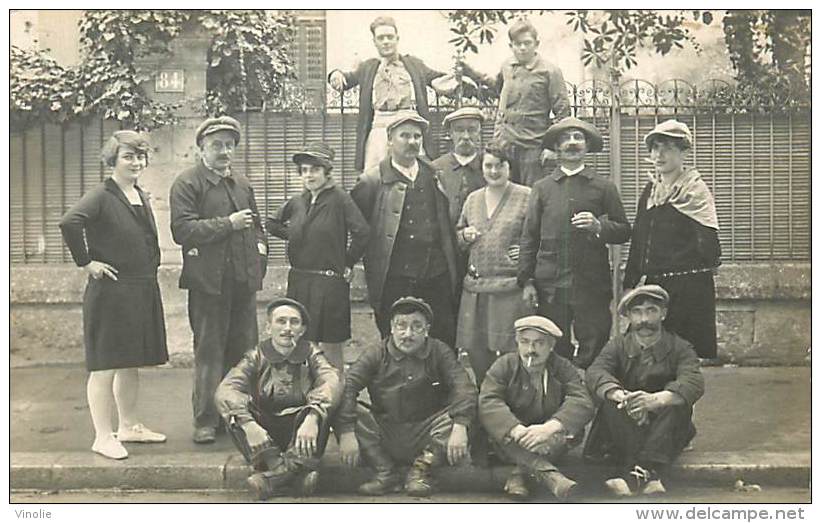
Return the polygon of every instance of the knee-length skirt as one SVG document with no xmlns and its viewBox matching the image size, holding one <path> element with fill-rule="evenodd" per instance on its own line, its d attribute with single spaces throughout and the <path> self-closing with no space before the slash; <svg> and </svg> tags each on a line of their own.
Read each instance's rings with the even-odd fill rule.
<svg viewBox="0 0 821 523">
<path fill-rule="evenodd" d="M 289 273 L 288 280 L 287 296 L 300 302 L 306 307 L 310 316 L 310 322 L 304 338 L 314 342 L 339 343 L 351 338 L 351 329 L 350 287 L 347 281 L 340 277 L 310 273 L 291 269 Z"/>
</svg>

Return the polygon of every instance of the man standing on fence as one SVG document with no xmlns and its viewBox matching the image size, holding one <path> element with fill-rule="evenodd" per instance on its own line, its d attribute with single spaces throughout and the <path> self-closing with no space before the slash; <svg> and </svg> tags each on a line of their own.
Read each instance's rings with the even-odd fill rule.
<svg viewBox="0 0 821 523">
<path fill-rule="evenodd" d="M 608 340 L 612 321 L 609 306 L 612 295 L 611 276 L 607 245 L 624 243 L 630 238 L 630 227 L 616 186 L 584 164 L 585 153 L 602 151 L 603 138 L 595 126 L 573 117 L 568 117 L 551 126 L 545 136 L 546 146 L 558 152 L 560 166 L 533 186 L 530 198 L 521 240 L 518 281 L 523 288 L 523 299 L 557 324 L 563 335 L 556 345 L 555 351 L 581 368 L 587 368 Z M 570 334 L 571 324 L 580 347 L 575 358 Z"/>
<path fill-rule="evenodd" d="M 256 291 L 261 289 L 267 265 L 267 242 L 259 217 L 253 190 L 248 179 L 242 174 L 231 170 L 232 157 L 241 135 L 239 122 L 230 116 L 206 119 L 196 130 L 195 138 L 201 159 L 196 165 L 180 173 L 174 181 L 170 193 L 171 228 L 174 241 L 182 246 L 183 264 L 179 287 L 189 290 L 188 303 L 189 320 L 193 333 L 195 372 L 192 399 L 195 430 L 193 438 L 196 443 L 214 443 L 220 418 L 214 403 L 214 392 L 227 371 L 236 365 L 244 353 L 254 347 L 258 338 L 256 306 Z"/>
<path fill-rule="evenodd" d="M 456 291 L 459 275 L 455 232 L 449 218 L 448 201 L 436 172 L 428 161 L 417 157 L 429 122 L 413 111 L 400 111 L 387 126 L 389 154 L 381 163 L 363 173 L 351 192 L 351 196 L 371 226 L 370 237 L 364 258 L 365 273 L 370 303 L 374 311 L 376 322 L 383 339 L 390 334 L 390 306 L 396 300 L 405 296 L 416 296 L 426 301 L 434 311 L 430 335 L 453 347 L 455 342 L 456 318 Z"/>
<path fill-rule="evenodd" d="M 539 45 L 538 32 L 531 22 L 525 19 L 519 19 L 511 26 L 508 33 L 513 56 L 502 64 L 501 70 L 495 78 L 478 72 L 463 62 L 464 73 L 475 81 L 489 86 L 499 92 L 499 102 L 494 131 L 494 139 L 502 145 L 511 163 L 511 181 L 531 186 L 545 175 L 541 161 L 556 157 L 544 149 L 543 139 L 554 118 L 558 120 L 570 115 L 570 104 L 567 97 L 564 78 L 560 69 L 542 58 L 537 51 Z"/>
<path fill-rule="evenodd" d="M 424 118 L 430 120 L 426 87 L 430 86 L 439 92 L 446 93 L 452 90 L 449 80 L 453 77 L 430 68 L 416 56 L 398 54 L 399 37 L 395 19 L 388 17 L 378 17 L 369 26 L 380 58 L 373 58 L 361 63 L 352 71 L 346 72 L 336 69 L 329 73 L 328 81 L 338 92 L 360 85 L 355 168 L 360 171 L 368 170 L 383 160 L 387 149 L 385 128 L 399 110 L 415 110 Z M 425 149 L 431 145 L 430 135 L 425 135 Z"/>
</svg>

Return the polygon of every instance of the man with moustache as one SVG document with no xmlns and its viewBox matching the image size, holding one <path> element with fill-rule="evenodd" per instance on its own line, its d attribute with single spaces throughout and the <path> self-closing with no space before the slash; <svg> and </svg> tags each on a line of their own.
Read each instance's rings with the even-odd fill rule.
<svg viewBox="0 0 821 523">
<path fill-rule="evenodd" d="M 308 311 L 300 302 L 289 298 L 279 298 L 272 301 L 267 308 L 269 338 L 247 353 L 222 381 L 215 394 L 216 407 L 226 423 L 235 445 L 255 471 L 248 479 L 250 490 L 259 500 L 290 493 L 290 487 L 296 487 L 296 495 L 311 496 L 317 487 L 319 462 L 324 452 L 329 433 L 329 416 L 337 404 L 341 394 L 339 374 L 316 345 L 302 338 L 310 323 Z"/>
<path fill-rule="evenodd" d="M 416 296 L 425 300 L 434 311 L 430 335 L 453 348 L 455 342 L 456 320 L 456 291 L 460 275 L 455 232 L 449 217 L 449 202 L 435 171 L 429 162 L 417 157 L 429 122 L 413 111 L 399 111 L 387 127 L 389 154 L 381 163 L 362 174 L 351 192 L 351 196 L 370 225 L 370 237 L 364 258 L 365 273 L 369 298 L 382 339 L 390 333 L 390 308 L 394 301 L 403 296 Z"/>
<path fill-rule="evenodd" d="M 343 396 L 335 428 L 339 434 L 340 452 L 344 463 L 352 467 L 358 465 L 360 454 L 375 471 L 374 479 L 360 486 L 359 493 L 365 495 L 382 495 L 403 489 L 410 496 L 429 496 L 435 491 L 431 476 L 432 470 L 447 464 L 456 465 L 468 455 L 468 429 L 475 417 L 477 392 L 466 371 L 458 362 L 450 347 L 429 335 L 434 312 L 425 301 L 414 297 L 404 297 L 394 302 L 389 310 L 391 334 L 378 344 L 367 348 L 348 370 Z M 357 407 L 357 398 L 361 390 L 367 387 L 371 405 L 369 410 Z M 404 479 L 397 473 L 396 461 L 412 464 Z"/>
<path fill-rule="evenodd" d="M 194 361 L 195 367 L 192 399 L 195 431 L 193 437 L 196 443 L 214 443 L 220 418 L 213 401 L 215 390 L 225 374 L 257 343 L 258 333 L 256 318 L 256 291 L 261 289 L 267 265 L 267 240 L 259 219 L 254 193 L 248 178 L 231 168 L 233 155 L 240 140 L 240 124 L 233 117 L 208 118 L 196 129 L 195 138 L 201 161 L 177 176 L 170 191 L 171 230 L 174 241 L 182 247 L 183 263 L 179 286 L 188 290 L 188 314 L 193 336 Z"/>
<path fill-rule="evenodd" d="M 594 416 L 594 406 L 578 372 L 569 361 L 553 352 L 556 340 L 562 337 L 562 331 L 549 319 L 535 315 L 521 318 L 515 321 L 517 353 L 507 353 L 496 360 L 486 374 L 479 397 L 479 420 L 497 447 L 500 456 L 516 465 L 506 483 L 504 491 L 510 496 L 517 499 L 527 498 L 530 494 L 526 480 L 529 475 L 548 488 L 557 499 L 564 500 L 571 496 L 577 483 L 565 477 L 552 462 L 565 454 L 570 447 L 581 443 L 586 423 Z"/>
<path fill-rule="evenodd" d="M 607 488 L 617 496 L 660 494 L 666 491 L 662 479 L 669 466 L 697 432 L 692 421 L 693 405 L 704 394 L 704 380 L 700 370 L 700 363 L 691 343 L 665 329 L 662 324 L 668 311 L 669 296 L 666 290 L 657 285 L 642 285 L 624 295 L 618 306 L 619 313 L 629 318 L 630 327 L 627 333 L 613 338 L 587 370 L 586 382 L 590 392 L 602 401 L 586 444 L 584 456 L 599 459 L 609 457 L 617 462 L 620 468 L 619 474 L 606 481 Z"/>
<path fill-rule="evenodd" d="M 398 50 L 399 35 L 394 18 L 379 16 L 370 25 L 374 45 L 379 53 L 379 58 L 372 58 L 361 63 L 352 71 L 346 72 L 336 69 L 329 73 L 328 81 L 335 90 L 341 91 L 360 86 L 355 167 L 358 171 L 364 171 L 378 164 L 385 156 L 387 149 L 385 128 L 399 110 L 415 110 L 428 121 L 430 117 L 426 87 L 428 86 L 446 95 L 453 90 L 446 83 L 453 77 L 430 68 L 418 57 L 400 54 Z M 427 133 L 424 138 L 426 150 L 431 141 Z"/>
<path fill-rule="evenodd" d="M 444 191 L 450 201 L 449 212 L 451 221 L 455 227 L 459 217 L 465 200 L 470 193 L 486 185 L 482 172 L 481 145 L 481 127 L 484 117 L 480 109 L 473 107 L 463 107 L 445 116 L 443 123 L 444 130 L 450 137 L 452 144 L 452 151 L 441 156 L 432 162 L 433 167 L 439 172 L 440 178 Z"/>
<path fill-rule="evenodd" d="M 630 229 L 617 188 L 612 182 L 596 174 L 592 168 L 585 166 L 584 160 L 587 153 L 601 151 L 603 140 L 595 126 L 573 117 L 568 117 L 551 126 L 545 136 L 545 146 L 558 152 L 559 167 L 534 185 L 531 194 L 520 247 L 518 282 L 523 289 L 523 299 L 537 308 L 537 312 L 555 322 L 564 334 L 555 347 L 557 353 L 573 361 L 579 368 L 587 368 L 608 340 L 612 321 L 609 306 L 612 295 L 611 273 L 607 245 L 624 243 L 629 239 Z M 575 358 L 570 334 L 571 326 L 579 345 Z"/>
</svg>

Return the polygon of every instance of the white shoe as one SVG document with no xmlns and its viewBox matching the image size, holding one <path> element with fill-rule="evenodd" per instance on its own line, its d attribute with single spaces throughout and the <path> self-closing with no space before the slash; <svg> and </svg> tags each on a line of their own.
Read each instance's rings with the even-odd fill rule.
<svg viewBox="0 0 821 523">
<path fill-rule="evenodd" d="M 166 435 L 152 431 L 146 427 L 142 423 L 138 423 L 129 428 L 120 428 L 115 437 L 120 442 L 151 443 L 161 443 L 166 441 Z"/>
<path fill-rule="evenodd" d="M 642 494 L 647 495 L 658 495 L 666 493 L 666 489 L 660 479 L 652 479 L 645 485 L 642 491 Z"/>
<path fill-rule="evenodd" d="M 628 497 L 633 495 L 633 493 L 630 489 L 627 481 L 619 477 L 615 477 L 617 478 L 612 478 L 605 481 L 605 485 L 611 493 L 618 497 Z"/>
<path fill-rule="evenodd" d="M 95 440 L 91 450 L 96 453 L 108 458 L 118 460 L 128 458 L 128 453 L 124 446 L 116 439 L 112 437 L 101 440 Z"/>
</svg>

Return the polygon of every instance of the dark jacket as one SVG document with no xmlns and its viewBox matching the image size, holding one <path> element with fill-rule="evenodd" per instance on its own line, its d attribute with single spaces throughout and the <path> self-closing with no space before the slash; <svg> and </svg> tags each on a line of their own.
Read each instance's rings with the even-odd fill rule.
<svg viewBox="0 0 821 523">
<path fill-rule="evenodd" d="M 508 353 L 497 359 L 489 369 L 482 384 L 479 399 L 479 419 L 491 438 L 497 441 L 503 441 L 513 427 L 519 424 L 527 426 L 532 424 L 543 423 L 552 418 L 561 422 L 568 434 L 575 435 L 580 434 L 594 413 L 594 405 L 576 368 L 564 358 L 554 353 L 550 355 L 547 362 L 548 380 L 548 390 L 544 402 L 539 402 L 536 397 L 538 391 L 531 383 L 530 376 L 522 363 L 518 353 Z"/>
<path fill-rule="evenodd" d="M 384 285 L 389 269 L 396 236 L 399 229 L 406 192 L 404 177 L 393 168 L 389 158 L 362 174 L 351 192 L 351 196 L 370 225 L 370 238 L 364 257 L 365 272 L 370 305 L 376 310 L 380 310 Z M 437 190 L 435 196 L 436 212 L 442 251 L 446 259 L 452 288 L 442 290 L 454 294 L 459 280 L 457 247 L 454 229 L 449 218 L 449 202 L 434 171 L 429 162 L 419 159 L 420 173 L 424 170 L 437 178 Z"/>
<path fill-rule="evenodd" d="M 346 89 L 352 88 L 359 85 L 359 109 L 357 127 L 357 138 L 355 164 L 355 168 L 360 171 L 364 170 L 365 152 L 365 145 L 372 126 L 374 111 L 372 98 L 375 77 L 380 63 L 379 58 L 372 58 L 361 63 L 355 71 L 343 72 L 346 83 Z M 426 120 L 430 121 L 430 113 L 428 104 L 426 87 L 430 85 L 433 80 L 446 74 L 430 69 L 421 59 L 408 55 L 400 55 L 400 59 L 410 75 L 413 85 L 416 101 L 416 111 Z M 428 131 L 424 137 L 424 147 L 431 158 L 432 144 L 431 136 Z"/>
<path fill-rule="evenodd" d="M 610 180 L 596 174 L 592 168 L 587 167 L 581 172 L 569 177 L 558 167 L 552 174 L 538 181 L 532 189 L 522 235 L 518 280 L 521 287 L 534 278 L 539 286 L 554 287 L 569 275 L 572 279 L 571 287 L 575 294 L 593 296 L 608 300 L 612 297 L 610 268 L 607 245 L 625 243 L 630 238 L 630 229 L 617 188 Z M 591 212 L 601 221 L 602 229 L 598 237 L 590 232 L 580 231 L 571 225 L 571 216 L 582 211 Z"/>
<path fill-rule="evenodd" d="M 482 170 L 482 154 L 480 150 L 472 161 L 464 166 L 459 163 L 452 152 L 443 155 L 432 162 L 432 166 L 440 173 L 440 180 L 445 193 L 450 202 L 449 211 L 450 219 L 454 227 L 458 221 L 465 201 L 470 193 L 486 185 Z"/>
<path fill-rule="evenodd" d="M 721 250 L 717 230 L 703 225 L 678 210 L 670 202 L 647 210 L 647 202 L 653 183 L 647 183 L 638 202 L 628 260 L 625 271 L 624 288 L 634 288 L 643 275 L 652 276 L 660 276 L 665 273 L 714 268 L 720 265 Z"/>
<path fill-rule="evenodd" d="M 343 397 L 338 416 L 337 427 L 340 433 L 353 432 L 356 421 L 356 405 L 359 392 L 367 386 L 374 416 L 381 420 L 392 423 L 416 422 L 421 421 L 446 408 L 454 423 L 469 426 L 476 414 L 477 391 L 464 368 L 457 360 L 452 349 L 444 343 L 434 338 L 428 338 L 425 346 L 413 355 L 406 355 L 393 346 L 392 338 L 388 337 L 378 344 L 367 348 L 347 371 Z"/>
<path fill-rule="evenodd" d="M 118 270 L 118 275 L 122 277 L 155 275 L 160 262 L 160 251 L 158 245 L 156 225 L 148 197 L 138 186 L 137 190 L 149 220 L 151 233 L 147 235 L 127 197 L 111 178 L 107 179 L 89 191 L 65 213 L 59 224 L 64 240 L 70 251 L 73 259 L 78 266 L 83 267 L 93 260 L 106 263 Z"/>
<path fill-rule="evenodd" d="M 183 266 L 179 284 L 181 288 L 198 290 L 213 295 L 220 295 L 223 275 L 226 269 L 226 253 L 231 235 L 240 235 L 245 253 L 247 282 L 250 291 L 260 290 L 267 266 L 267 241 L 259 217 L 253 189 L 245 175 L 233 172 L 229 180 L 224 180 L 220 175 L 209 169 L 200 161 L 197 165 L 185 170 L 176 177 L 170 191 L 171 230 L 174 241 L 182 246 Z M 238 231 L 233 231 L 229 217 L 230 213 L 247 208 L 252 210 L 257 216 L 254 227 Z M 226 190 L 226 186 L 231 187 L 231 198 Z"/>
<path fill-rule="evenodd" d="M 271 235 L 288 241 L 288 257 L 290 265 L 295 268 L 310 270 L 332 270 L 341 275 L 346 267 L 353 267 L 363 255 L 369 238 L 370 228 L 350 196 L 341 187 L 333 186 L 322 190 L 311 207 L 311 193 L 307 190 L 289 200 L 280 210 L 276 218 L 268 219 L 267 230 Z"/>
<path fill-rule="evenodd" d="M 313 343 L 301 341 L 290 355 L 284 357 L 274 349 L 269 338 L 253 349 L 247 352 L 236 366 L 230 370 L 218 387 L 215 394 L 215 404 L 222 417 L 227 420 L 233 416 L 237 424 L 241 425 L 253 420 L 252 409 L 264 416 L 285 416 L 308 409 L 317 413 L 322 420 L 326 420 L 340 400 L 341 388 L 338 373 Z"/>
</svg>

